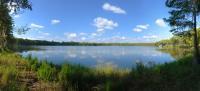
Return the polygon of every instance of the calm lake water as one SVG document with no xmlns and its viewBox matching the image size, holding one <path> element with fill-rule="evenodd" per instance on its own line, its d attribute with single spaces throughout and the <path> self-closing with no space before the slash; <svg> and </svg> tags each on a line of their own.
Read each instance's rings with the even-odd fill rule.
<svg viewBox="0 0 200 91">
<path fill-rule="evenodd" d="M 132 68 L 137 62 L 141 62 L 145 64 L 153 63 L 157 64 L 161 64 L 166 62 L 170 62 L 176 60 L 168 53 L 166 53 L 159 51 L 157 47 L 149 46 L 38 46 L 39 48 L 44 50 L 38 50 L 24 51 L 20 53 L 24 56 L 30 55 L 30 54 L 34 57 L 36 57 L 41 60 L 45 60 L 45 59 L 52 63 L 60 65 L 66 63 L 76 64 L 80 64 L 88 67 L 109 66 L 119 68 Z"/>
</svg>

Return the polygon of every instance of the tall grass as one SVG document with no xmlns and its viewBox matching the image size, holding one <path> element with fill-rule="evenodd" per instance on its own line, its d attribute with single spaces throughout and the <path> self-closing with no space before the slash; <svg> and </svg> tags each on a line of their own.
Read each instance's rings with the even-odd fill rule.
<svg viewBox="0 0 200 91">
<path fill-rule="evenodd" d="M 14 91 L 20 88 L 20 84 L 19 86 L 17 79 L 19 77 L 19 73 L 20 73 L 18 69 L 16 69 L 20 66 L 18 65 L 26 65 L 27 61 L 26 61 L 19 56 L 20 55 L 12 54 L 4 53 L 0 53 L 0 90 L 10 91 Z"/>
</svg>

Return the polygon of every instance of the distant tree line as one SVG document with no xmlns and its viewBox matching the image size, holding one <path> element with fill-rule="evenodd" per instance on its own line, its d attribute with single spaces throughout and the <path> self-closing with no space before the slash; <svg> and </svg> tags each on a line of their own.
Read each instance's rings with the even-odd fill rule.
<svg viewBox="0 0 200 91">
<path fill-rule="evenodd" d="M 26 46 L 30 46 L 34 45 L 39 46 L 154 46 L 154 43 L 99 43 L 83 42 L 57 42 L 53 41 L 39 40 L 33 40 L 25 39 L 17 38 L 16 41 L 16 45 Z"/>
</svg>

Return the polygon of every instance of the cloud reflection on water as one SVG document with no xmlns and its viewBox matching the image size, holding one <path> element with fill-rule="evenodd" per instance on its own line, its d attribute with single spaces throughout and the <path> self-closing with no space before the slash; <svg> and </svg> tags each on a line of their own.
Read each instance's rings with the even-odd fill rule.
<svg viewBox="0 0 200 91">
<path fill-rule="evenodd" d="M 94 67 L 98 65 L 111 65 L 115 67 L 124 68 L 130 68 L 134 65 L 137 60 L 141 61 L 139 62 L 147 63 L 150 61 L 157 63 L 161 63 L 173 61 L 174 59 L 169 54 L 161 52 L 156 50 L 156 47 L 138 46 L 49 46 L 45 47 L 40 47 L 46 50 L 32 51 L 28 51 L 20 53 L 25 56 L 29 54 L 31 54 L 35 57 L 39 58 L 40 59 L 46 59 L 56 64 L 62 64 L 66 62 L 71 62 L 77 64 L 81 64 L 87 66 Z"/>
</svg>

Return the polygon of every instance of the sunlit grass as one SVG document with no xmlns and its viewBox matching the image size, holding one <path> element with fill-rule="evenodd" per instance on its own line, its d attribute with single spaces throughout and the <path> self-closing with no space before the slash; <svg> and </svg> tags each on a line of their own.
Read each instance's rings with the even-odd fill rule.
<svg viewBox="0 0 200 91">
<path fill-rule="evenodd" d="M 119 69 L 112 65 L 97 65 L 95 69 L 94 68 L 94 73 L 97 74 L 105 75 L 108 76 L 112 75 L 121 76 L 127 75 L 130 71 L 130 69 Z"/>
<path fill-rule="evenodd" d="M 18 85 L 15 83 L 17 83 L 18 73 L 19 75 L 19 70 L 17 70 L 17 66 L 20 64 L 22 65 L 26 65 L 27 62 L 22 59 L 21 58 L 19 55 L 14 54 L 0 53 L 0 88 L 6 90 L 4 89 L 9 90 L 13 90 L 17 89 Z"/>
</svg>

